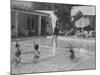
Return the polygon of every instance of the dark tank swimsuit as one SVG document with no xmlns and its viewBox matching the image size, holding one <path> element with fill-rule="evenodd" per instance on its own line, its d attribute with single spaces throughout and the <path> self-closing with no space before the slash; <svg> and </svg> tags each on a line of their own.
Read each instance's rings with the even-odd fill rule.
<svg viewBox="0 0 100 75">
<path fill-rule="evenodd" d="M 54 31 L 54 35 L 58 35 L 59 31 L 59 28 L 55 27 Z"/>
</svg>

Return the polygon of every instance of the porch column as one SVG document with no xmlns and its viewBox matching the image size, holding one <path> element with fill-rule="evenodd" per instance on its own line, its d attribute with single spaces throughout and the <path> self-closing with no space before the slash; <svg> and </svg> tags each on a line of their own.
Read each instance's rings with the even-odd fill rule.
<svg viewBox="0 0 100 75">
<path fill-rule="evenodd" d="M 16 33 L 16 37 L 18 37 L 18 12 L 15 12 L 15 23 Z"/>
<path fill-rule="evenodd" d="M 38 29 L 38 34 L 41 35 L 41 16 L 39 16 L 39 20 Z"/>
</svg>

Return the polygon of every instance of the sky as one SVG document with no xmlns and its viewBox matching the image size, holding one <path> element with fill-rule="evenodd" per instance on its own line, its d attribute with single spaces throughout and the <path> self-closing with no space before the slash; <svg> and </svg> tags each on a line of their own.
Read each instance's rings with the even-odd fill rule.
<svg viewBox="0 0 100 75">
<path fill-rule="evenodd" d="M 84 14 L 82 15 L 96 15 L 95 6 L 74 6 L 71 11 L 71 16 L 75 15 L 79 10 Z"/>
</svg>

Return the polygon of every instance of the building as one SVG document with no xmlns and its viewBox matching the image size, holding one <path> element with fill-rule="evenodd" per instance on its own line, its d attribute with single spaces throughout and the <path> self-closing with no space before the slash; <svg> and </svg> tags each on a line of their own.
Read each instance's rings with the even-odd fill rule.
<svg viewBox="0 0 100 75">
<path fill-rule="evenodd" d="M 31 10 L 30 7 L 31 7 L 28 3 L 29 9 L 24 9 L 24 7 L 19 8 L 19 7 L 21 4 L 16 8 L 15 9 L 13 4 L 11 11 L 11 26 L 13 26 L 12 32 L 12 34 L 14 30 L 14 37 L 21 37 L 30 36 L 45 35 L 49 35 L 53 34 L 53 30 L 55 26 L 55 21 L 56 23 L 57 18 L 54 14 L 54 11 L 50 11 L 36 10 Z M 25 6 L 24 4 L 25 8 L 27 5 Z M 15 2 L 14 4 L 16 5 Z"/>
<path fill-rule="evenodd" d="M 14 1 L 12 0 L 11 3 L 11 27 L 12 29 L 11 33 L 12 31 L 12 36 L 17 37 L 33 36 L 42 35 L 49 35 L 53 34 L 54 26 L 55 28 L 55 23 L 57 19 L 58 18 L 54 15 L 54 11 L 48 11 L 38 10 L 34 10 L 34 6 L 33 6 L 32 2 L 29 2 L 25 1 L 27 2 L 23 1 L 25 2 L 21 1 Z"/>
</svg>

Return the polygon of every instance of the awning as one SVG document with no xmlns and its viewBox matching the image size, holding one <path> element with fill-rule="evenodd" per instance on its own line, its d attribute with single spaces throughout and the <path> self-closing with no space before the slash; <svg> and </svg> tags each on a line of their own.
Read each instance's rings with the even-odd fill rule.
<svg viewBox="0 0 100 75">
<path fill-rule="evenodd" d="M 82 28 L 86 26 L 90 25 L 90 20 L 87 18 L 81 17 L 83 18 L 81 18 L 75 22 L 75 26 L 78 28 Z"/>
</svg>

